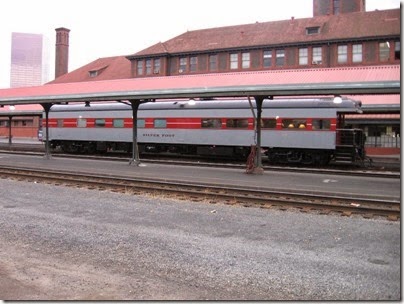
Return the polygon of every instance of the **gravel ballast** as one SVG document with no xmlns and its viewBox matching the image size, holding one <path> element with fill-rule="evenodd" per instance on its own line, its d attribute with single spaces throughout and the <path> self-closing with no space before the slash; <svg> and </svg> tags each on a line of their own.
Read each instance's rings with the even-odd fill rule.
<svg viewBox="0 0 404 304">
<path fill-rule="evenodd" d="M 143 196 L 29 182 L 2 179 L 0 190 L 0 242 L 0 299 L 9 300 L 401 300 L 400 277 L 400 222 L 391 222 L 384 219 L 370 219 L 251 208 L 168 199 L 163 197 Z"/>
</svg>

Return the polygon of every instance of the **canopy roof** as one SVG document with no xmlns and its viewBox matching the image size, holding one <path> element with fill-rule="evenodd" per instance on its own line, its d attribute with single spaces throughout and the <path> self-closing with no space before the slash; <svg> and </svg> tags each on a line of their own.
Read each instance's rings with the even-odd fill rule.
<svg viewBox="0 0 404 304">
<path fill-rule="evenodd" d="M 253 72 L 206 74 L 111 80 L 87 82 L 49 84 L 41 86 L 4 89 L 0 89 L 0 105 L 67 102 L 80 101 L 104 101 L 142 99 L 192 98 L 205 97 L 275 96 L 335 95 L 350 94 L 400 94 L 400 65 L 386 65 L 381 66 L 330 68 L 262 71 Z"/>
</svg>

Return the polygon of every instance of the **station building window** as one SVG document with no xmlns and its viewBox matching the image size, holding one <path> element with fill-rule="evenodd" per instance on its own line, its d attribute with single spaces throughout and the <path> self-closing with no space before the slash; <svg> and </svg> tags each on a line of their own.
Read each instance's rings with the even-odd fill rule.
<svg viewBox="0 0 404 304">
<path fill-rule="evenodd" d="M 187 58 L 185 57 L 181 57 L 179 60 L 179 73 L 185 73 L 187 70 Z"/>
<path fill-rule="evenodd" d="M 238 69 L 238 54 L 236 53 L 232 53 L 234 54 L 230 54 L 230 69 Z"/>
<path fill-rule="evenodd" d="M 333 0 L 333 13 L 334 15 L 338 15 L 340 12 L 340 0 Z"/>
<path fill-rule="evenodd" d="M 308 48 L 300 48 L 299 51 L 299 65 L 307 65 L 308 63 Z"/>
<path fill-rule="evenodd" d="M 195 56 L 191 57 L 190 58 L 190 72 L 196 72 L 197 70 L 197 57 Z"/>
<path fill-rule="evenodd" d="M 313 47 L 312 52 L 312 64 L 322 64 L 322 47 Z"/>
<path fill-rule="evenodd" d="M 285 50 L 276 50 L 276 66 L 283 66 L 285 62 Z"/>
<path fill-rule="evenodd" d="M 263 55 L 263 66 L 264 68 L 268 68 L 272 66 L 272 50 L 264 50 Z"/>
<path fill-rule="evenodd" d="M 385 62 L 389 60 L 390 54 L 390 44 L 387 42 L 381 42 L 383 43 L 379 43 L 379 59 L 381 62 Z"/>
<path fill-rule="evenodd" d="M 348 49 L 347 45 L 339 45 L 338 48 L 338 63 L 347 63 L 348 59 Z"/>
<path fill-rule="evenodd" d="M 143 72 L 144 64 L 143 60 L 138 60 L 137 63 L 137 75 L 143 75 Z"/>
<path fill-rule="evenodd" d="M 227 119 L 226 122 L 226 127 L 229 128 L 248 128 L 248 119 Z"/>
<path fill-rule="evenodd" d="M 154 68 L 153 73 L 155 74 L 159 74 L 160 72 L 160 68 L 161 62 L 159 58 L 155 58 L 157 59 L 154 59 Z"/>
<path fill-rule="evenodd" d="M 245 52 L 247 53 L 242 53 L 242 67 L 243 69 L 247 69 L 250 68 L 250 53 L 249 53 Z"/>
<path fill-rule="evenodd" d="M 362 61 L 362 44 L 354 44 L 352 47 L 352 62 L 357 63 L 363 62 Z"/>
<path fill-rule="evenodd" d="M 222 126 L 222 120 L 219 118 L 203 118 L 201 121 L 201 127 L 203 128 L 220 129 Z"/>
<path fill-rule="evenodd" d="M 150 75 L 152 72 L 152 64 L 151 59 L 147 59 L 146 62 L 146 75 Z"/>
<path fill-rule="evenodd" d="M 209 58 L 209 71 L 217 71 L 218 69 L 218 56 L 216 55 L 210 55 Z"/>
<path fill-rule="evenodd" d="M 306 34 L 309 35 L 314 35 L 319 33 L 320 31 L 320 27 L 310 27 L 306 28 Z"/>
<path fill-rule="evenodd" d="M 401 58 L 401 45 L 400 41 L 396 41 L 395 44 L 395 60 L 400 60 Z"/>
</svg>

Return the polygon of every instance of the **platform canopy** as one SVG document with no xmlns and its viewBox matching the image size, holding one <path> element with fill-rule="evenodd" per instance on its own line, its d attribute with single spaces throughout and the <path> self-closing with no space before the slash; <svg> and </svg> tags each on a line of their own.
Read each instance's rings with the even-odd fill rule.
<svg viewBox="0 0 404 304">
<path fill-rule="evenodd" d="M 351 67 L 262 71 L 206 74 L 140 78 L 85 82 L 50 84 L 33 87 L 13 88 L 0 90 L 0 105 L 9 105 L 43 103 L 76 102 L 159 99 L 180 98 L 240 97 L 247 96 L 286 96 L 368 94 L 400 94 L 400 65 L 387 65 L 383 66 Z"/>
</svg>

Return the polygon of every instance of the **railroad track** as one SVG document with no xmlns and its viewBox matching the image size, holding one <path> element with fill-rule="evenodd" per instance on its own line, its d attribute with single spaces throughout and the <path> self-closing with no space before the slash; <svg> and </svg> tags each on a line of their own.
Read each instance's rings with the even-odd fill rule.
<svg viewBox="0 0 404 304">
<path fill-rule="evenodd" d="M 9 166 L 0 168 L 0 177 L 48 183 L 56 185 L 64 185 L 91 189 L 104 190 L 135 195 L 147 194 L 160 195 L 173 198 L 194 201 L 202 201 L 213 204 L 221 203 L 229 205 L 237 205 L 245 207 L 254 207 L 283 210 L 293 209 L 303 212 L 311 212 L 323 214 L 339 214 L 343 216 L 361 216 L 366 218 L 383 217 L 395 221 L 400 220 L 400 202 L 393 199 L 385 199 L 369 197 L 348 197 L 328 195 L 323 193 L 299 193 L 271 191 L 256 188 L 234 188 L 227 186 L 219 186 L 215 185 L 171 182 L 160 180 L 153 180 L 133 178 L 126 178 L 115 176 L 108 176 L 86 173 L 77 173 L 45 170 L 39 169 L 26 169 Z"/>
<path fill-rule="evenodd" d="M 296 167 L 292 166 L 283 166 L 265 165 L 264 163 L 264 170 L 291 172 L 322 173 L 352 176 L 382 177 L 387 178 L 400 178 L 401 174 L 399 170 L 400 166 L 395 166 L 393 171 L 384 169 L 382 170 L 365 168 L 361 169 L 352 169 L 352 166 L 348 168 L 343 166 L 322 168 L 316 167 L 306 167 L 300 166 Z M 142 162 L 149 163 L 180 165 L 190 166 L 211 167 L 232 168 L 244 170 L 246 166 L 243 162 L 226 162 L 225 160 L 221 160 L 220 162 L 195 158 L 180 159 L 182 158 L 165 157 L 160 155 L 158 157 L 148 156 L 142 157 Z M 122 156 L 118 154 L 106 156 L 96 155 L 66 154 L 58 152 L 53 152 L 52 157 L 60 157 L 82 159 L 90 159 L 116 161 L 121 161 L 124 159 L 129 159 L 128 155 Z M 14 150 L 5 150 L 0 144 L 0 153 L 39 155 L 43 155 L 43 151 L 28 151 L 14 146 Z"/>
</svg>

